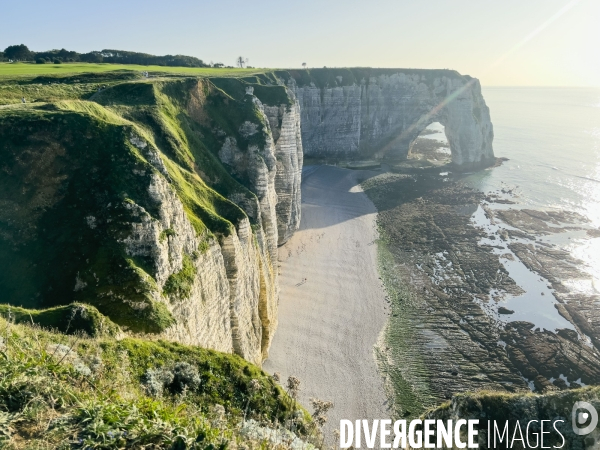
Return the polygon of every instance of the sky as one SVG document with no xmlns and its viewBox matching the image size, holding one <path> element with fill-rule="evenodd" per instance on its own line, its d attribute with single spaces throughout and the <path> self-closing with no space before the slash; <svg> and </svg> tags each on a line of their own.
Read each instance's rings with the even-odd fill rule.
<svg viewBox="0 0 600 450">
<path fill-rule="evenodd" d="M 310 67 L 350 67 L 449 68 L 479 78 L 485 86 L 600 86 L 600 0 L 352 0 L 254 1 L 152 0 L 52 0 L 1 0 L 0 50 L 11 44 L 25 44 L 36 52 L 60 47 L 83 52 L 105 49 L 119 49 L 158 54 L 184 54 L 233 66 L 237 56 L 245 56 L 253 67 L 286 68 L 300 67 L 304 61 Z"/>
</svg>

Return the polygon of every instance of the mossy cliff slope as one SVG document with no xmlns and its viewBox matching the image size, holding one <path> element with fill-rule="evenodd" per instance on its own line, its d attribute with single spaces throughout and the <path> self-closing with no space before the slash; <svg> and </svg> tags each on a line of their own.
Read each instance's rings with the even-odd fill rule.
<svg viewBox="0 0 600 450">
<path fill-rule="evenodd" d="M 161 334 L 173 340 L 237 354 L 257 364 L 265 358 L 277 321 L 277 288 L 276 247 L 293 233 L 299 222 L 299 179 L 302 162 L 298 107 L 292 94 L 266 77 L 245 80 L 178 78 L 115 82 L 85 100 L 65 100 L 11 106 L 0 109 L 0 271 L 2 302 L 30 308 L 49 307 L 77 302 L 91 304 L 126 331 Z"/>
</svg>

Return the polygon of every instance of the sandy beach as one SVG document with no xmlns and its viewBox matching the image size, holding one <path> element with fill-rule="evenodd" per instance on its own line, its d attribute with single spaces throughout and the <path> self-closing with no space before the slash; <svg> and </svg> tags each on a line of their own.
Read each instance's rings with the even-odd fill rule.
<svg viewBox="0 0 600 450">
<path fill-rule="evenodd" d="M 280 372 L 283 385 L 290 374 L 301 380 L 300 402 L 309 408 L 309 398 L 313 397 L 334 402 L 335 406 L 328 415 L 329 421 L 325 428 L 327 440 L 332 443 L 332 430 L 339 428 L 339 419 L 366 419 L 385 418 L 389 416 L 383 380 L 377 370 L 373 348 L 386 322 L 387 314 L 384 289 L 377 273 L 376 209 L 357 183 L 359 172 L 327 166 L 305 167 L 302 184 L 302 217 L 300 229 L 279 251 L 280 283 L 279 325 L 268 358 L 262 367 L 269 373 Z"/>
</svg>

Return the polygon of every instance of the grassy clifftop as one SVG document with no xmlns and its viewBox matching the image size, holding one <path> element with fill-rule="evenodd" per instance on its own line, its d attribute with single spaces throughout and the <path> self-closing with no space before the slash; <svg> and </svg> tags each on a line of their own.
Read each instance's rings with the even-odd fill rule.
<svg viewBox="0 0 600 450">
<path fill-rule="evenodd" d="M 273 380 L 259 369 L 236 356 L 171 343 L 127 338 L 119 341 L 109 338 L 95 339 L 79 336 L 68 336 L 12 323 L 0 316 L 0 448 L 100 448 L 109 449 L 132 448 L 211 449 L 237 448 L 241 444 L 260 446 L 265 429 L 256 423 L 270 424 L 294 422 L 294 428 L 299 435 L 309 435 L 309 416 L 303 412 L 299 415 L 292 414 L 298 406 Z M 283 431 L 281 436 L 290 442 L 297 437 Z"/>
<path fill-rule="evenodd" d="M 42 74 L 54 74 L 60 76 L 79 73 L 97 73 L 112 72 L 117 70 L 126 71 L 148 71 L 153 73 L 170 74 L 183 74 L 195 76 L 241 76 L 264 73 L 264 69 L 215 68 L 199 67 L 180 67 L 136 65 L 132 64 L 90 63 L 35 64 L 33 63 L 0 63 L 0 77 L 5 76 L 28 76 Z"/>
<path fill-rule="evenodd" d="M 455 70 L 443 69 L 413 69 L 391 68 L 325 68 L 320 68 L 301 70 L 299 69 L 275 72 L 277 76 L 286 81 L 293 78 L 298 86 L 302 86 L 313 85 L 319 88 L 358 85 L 364 82 L 368 84 L 371 77 L 377 77 L 383 75 L 390 75 L 401 73 L 408 75 L 417 75 L 425 78 L 426 81 L 430 82 L 437 78 L 444 76 L 448 78 L 462 78 L 464 77 Z"/>
</svg>

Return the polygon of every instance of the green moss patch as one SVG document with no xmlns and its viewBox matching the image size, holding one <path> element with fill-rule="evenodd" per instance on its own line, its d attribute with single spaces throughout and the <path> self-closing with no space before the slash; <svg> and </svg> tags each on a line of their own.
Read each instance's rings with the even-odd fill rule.
<svg viewBox="0 0 600 450">
<path fill-rule="evenodd" d="M 189 298 L 197 272 L 191 257 L 188 255 L 184 255 L 183 260 L 183 266 L 180 271 L 169 276 L 164 286 L 163 291 L 165 295 L 173 296 L 179 299 L 184 299 Z"/>
<path fill-rule="evenodd" d="M 176 236 L 176 232 L 173 229 L 169 228 L 164 230 L 160 233 L 159 240 L 162 242 L 168 239 L 169 237 Z"/>
<path fill-rule="evenodd" d="M 94 337 L 107 335 L 114 336 L 120 331 L 119 327 L 102 314 L 93 306 L 79 303 L 40 310 L 28 309 L 6 305 L 0 305 L 0 315 L 4 317 L 9 318 L 15 323 L 34 324 L 46 329 L 52 329 L 69 334 L 74 334 L 78 332 L 84 332 L 88 335 Z"/>
</svg>

